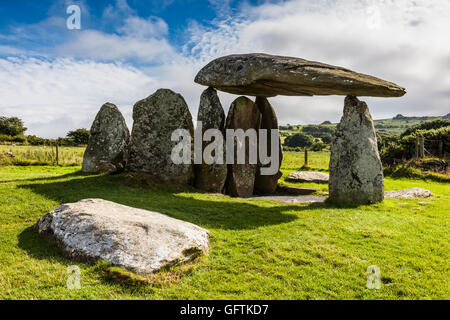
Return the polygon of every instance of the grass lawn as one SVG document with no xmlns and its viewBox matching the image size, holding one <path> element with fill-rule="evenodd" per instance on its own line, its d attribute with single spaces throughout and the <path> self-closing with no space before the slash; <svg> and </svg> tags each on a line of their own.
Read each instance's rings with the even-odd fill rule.
<svg viewBox="0 0 450 320">
<path fill-rule="evenodd" d="M 340 208 L 326 204 L 314 205 L 295 205 L 255 199 L 236 199 L 226 196 L 202 193 L 196 190 L 175 190 L 137 187 L 128 183 L 123 175 L 107 176 L 81 174 L 79 166 L 71 167 L 34 166 L 30 167 L 0 166 L 0 299 L 441 299 L 450 299 L 449 267 L 450 263 L 450 183 L 421 180 L 385 178 L 386 189 L 391 190 L 414 187 L 424 187 L 436 194 L 432 199 L 388 200 L 378 205 Z M 211 231 L 211 251 L 209 257 L 202 257 L 198 261 L 166 270 L 156 276 L 138 277 L 117 277 L 105 262 L 92 265 L 71 262 L 62 256 L 59 249 L 49 243 L 31 228 L 38 218 L 62 203 L 78 201 L 85 198 L 101 198 L 132 206 L 161 212 L 199 225 Z M 371 265 L 377 265 L 381 271 L 382 285 L 380 290 L 369 290 L 366 286 L 367 277 L 366 270 Z M 80 290 L 67 290 L 67 267 L 77 263 L 82 273 Z M 283 169 L 284 175 L 303 166 L 303 153 L 286 153 Z M 327 155 L 311 155 L 310 165 L 317 169 L 326 170 Z M 327 186 L 312 185 L 325 192 Z"/>
</svg>

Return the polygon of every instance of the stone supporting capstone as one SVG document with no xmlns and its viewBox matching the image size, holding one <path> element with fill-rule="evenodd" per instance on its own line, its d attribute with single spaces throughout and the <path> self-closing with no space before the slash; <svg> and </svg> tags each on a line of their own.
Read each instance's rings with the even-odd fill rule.
<svg viewBox="0 0 450 320">
<path fill-rule="evenodd" d="M 331 155 L 329 169 L 330 173 L 329 186 L 329 201 L 354 204 L 362 204 L 377 203 L 383 201 L 384 197 L 384 184 L 383 169 L 378 151 L 376 134 L 371 115 L 365 102 L 359 101 L 357 97 L 348 95 L 345 99 L 344 113 L 340 122 L 337 127 L 331 146 Z"/>
<path fill-rule="evenodd" d="M 252 153 L 249 149 L 249 139 L 245 139 L 244 141 L 240 141 L 236 138 L 229 142 L 227 136 L 227 153 L 231 151 L 228 150 L 230 143 L 234 148 L 234 160 L 232 164 L 228 164 L 228 175 L 226 183 L 226 192 L 232 196 L 241 197 L 253 195 L 254 189 L 254 185 L 257 167 L 257 156 L 255 153 L 256 159 L 255 164 L 251 164 L 249 161 L 250 154 Z M 261 118 L 261 114 L 254 102 L 243 96 L 238 98 L 231 104 L 226 122 L 226 129 L 232 129 L 234 130 L 241 129 L 245 132 L 249 129 L 254 129 L 253 131 L 255 135 L 260 126 Z M 237 146 L 242 143 L 245 143 L 245 164 L 238 164 L 237 159 Z"/>
<path fill-rule="evenodd" d="M 260 171 L 261 167 L 269 167 L 271 164 L 263 165 L 259 163 L 259 167 L 256 174 L 254 189 L 255 193 L 260 194 L 271 194 L 275 192 L 277 188 L 279 178 L 282 176 L 280 169 L 283 156 L 281 142 L 278 133 L 279 146 L 277 150 L 271 150 L 271 130 L 278 130 L 278 120 L 275 111 L 269 102 L 266 97 L 256 97 L 255 103 L 261 113 L 261 124 L 260 129 L 264 129 L 267 130 L 267 154 L 270 159 L 273 152 L 278 152 L 278 158 L 279 160 L 276 174 L 270 175 L 262 175 Z M 259 141 L 259 147 L 261 147 L 261 141 Z"/>
<path fill-rule="evenodd" d="M 217 129 L 224 135 L 225 119 L 225 115 L 216 90 L 210 87 L 201 94 L 201 96 L 197 119 L 198 122 L 197 131 L 201 122 L 201 132 L 196 132 L 203 137 L 205 132 L 209 129 Z M 222 193 L 227 176 L 227 166 L 225 156 L 225 138 L 222 144 L 223 150 L 222 159 L 221 163 L 217 163 L 209 164 L 205 163 L 205 159 L 203 159 L 202 164 L 195 164 L 195 187 L 208 192 Z M 207 141 L 202 141 L 202 154 L 211 142 Z"/>
</svg>

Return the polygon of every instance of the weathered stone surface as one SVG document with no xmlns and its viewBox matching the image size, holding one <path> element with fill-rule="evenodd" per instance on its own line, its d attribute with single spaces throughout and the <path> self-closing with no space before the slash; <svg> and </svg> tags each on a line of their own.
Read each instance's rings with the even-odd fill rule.
<svg viewBox="0 0 450 320">
<path fill-rule="evenodd" d="M 119 110 L 114 104 L 107 103 L 102 106 L 95 119 L 91 127 L 89 141 L 83 158 L 82 171 L 90 173 L 101 172 L 115 172 L 124 168 L 126 157 L 126 149 L 130 139 L 130 134 L 124 118 Z"/>
<path fill-rule="evenodd" d="M 217 129 L 224 135 L 225 117 L 224 111 L 217 94 L 216 90 L 210 87 L 203 92 L 201 96 L 197 119 L 202 125 L 201 137 L 203 137 L 205 131 L 209 129 Z M 224 187 L 227 176 L 227 166 L 225 156 L 225 152 L 226 148 L 225 143 L 225 139 L 223 139 L 223 153 L 222 164 L 216 163 L 209 165 L 204 162 L 201 164 L 195 164 L 195 186 L 200 189 L 210 192 L 221 193 Z M 211 142 L 202 141 L 202 153 Z"/>
<path fill-rule="evenodd" d="M 160 89 L 147 98 L 135 103 L 133 111 L 133 118 L 134 122 L 132 132 L 129 150 L 127 169 L 132 172 L 144 172 L 154 176 L 165 181 L 178 184 L 189 184 L 193 183 L 194 176 L 193 159 L 193 146 L 191 149 L 191 164 L 174 164 L 171 158 L 172 150 L 179 143 L 171 141 L 172 132 L 178 129 L 185 129 L 189 131 L 192 138 L 194 134 L 194 129 L 191 115 L 184 98 L 180 95 L 168 89 Z"/>
<path fill-rule="evenodd" d="M 35 226 L 38 232 L 57 244 L 68 257 L 81 261 L 90 261 L 102 259 L 121 267 L 139 273 L 151 273 L 168 266 L 190 260 L 203 253 L 208 253 L 209 247 L 208 241 L 209 231 L 190 223 L 175 219 L 160 213 L 130 207 L 99 199 L 86 199 L 75 203 L 63 204 L 40 219 Z"/>
<path fill-rule="evenodd" d="M 290 186 L 280 186 L 279 184 L 277 191 L 277 192 L 281 193 L 285 193 L 295 195 L 309 195 L 314 193 L 318 191 L 317 189 L 311 188 L 305 188 Z"/>
<path fill-rule="evenodd" d="M 287 195 L 282 196 L 278 195 L 278 196 L 271 195 L 273 196 L 256 196 L 250 197 L 248 198 L 254 199 L 265 200 L 276 201 L 293 204 L 308 203 L 317 203 L 315 204 L 324 203 L 326 199 L 326 197 L 324 196 L 310 196 L 306 195 L 302 196 L 292 196 L 294 195 L 286 196 Z"/>
<path fill-rule="evenodd" d="M 382 202 L 384 195 L 384 180 L 382 166 L 377 146 L 377 141 L 372 119 L 367 106 L 365 102 L 359 100 L 353 96 L 346 96 L 345 101 L 344 114 L 341 121 L 338 125 L 332 142 L 331 149 L 329 190 L 330 200 L 355 203 L 361 204 Z"/>
<path fill-rule="evenodd" d="M 242 141 L 239 142 L 235 137 L 234 144 L 235 149 L 234 156 L 234 160 L 233 164 L 228 164 L 228 175 L 226 183 L 226 190 L 229 195 L 242 197 L 252 195 L 254 190 L 254 184 L 257 167 L 257 163 L 253 164 L 250 164 L 249 159 L 249 143 L 248 139 L 245 139 L 245 164 L 237 164 L 237 145 L 244 142 Z M 256 131 L 260 127 L 261 115 L 256 105 L 249 99 L 245 97 L 239 97 L 231 104 L 226 122 L 226 129 L 242 129 L 246 131 L 249 129 L 253 129 Z"/>
<path fill-rule="evenodd" d="M 287 179 L 288 181 L 306 183 L 328 183 L 329 181 L 329 175 L 325 173 L 319 172 L 291 172 L 288 177 Z"/>
<path fill-rule="evenodd" d="M 394 97 L 403 96 L 407 91 L 395 84 L 367 75 L 358 73 L 344 68 L 292 57 L 276 56 L 258 53 L 251 54 L 238 54 L 222 57 L 214 60 L 207 65 L 196 75 L 195 82 L 200 84 L 213 87 L 222 91 L 237 94 L 256 96 L 274 96 L 278 95 L 297 96 L 328 95 L 350 95 L 361 96 Z"/>
<path fill-rule="evenodd" d="M 278 133 L 279 148 L 273 152 L 278 152 L 279 162 L 276 174 L 272 175 L 262 175 L 260 169 L 262 167 L 270 167 L 270 164 L 266 165 L 259 164 L 255 180 L 254 191 L 259 194 L 271 194 L 275 192 L 277 187 L 279 178 L 283 175 L 279 169 L 280 169 L 283 157 L 281 141 Z M 261 113 L 261 122 L 260 129 L 267 129 L 267 144 L 268 156 L 272 155 L 271 144 L 271 139 L 270 130 L 278 130 L 278 122 L 275 111 L 268 101 L 265 97 L 256 97 L 255 104 Z"/>
<path fill-rule="evenodd" d="M 427 198 L 432 196 L 433 194 L 428 190 L 420 188 L 409 188 L 411 189 L 406 189 L 387 192 L 385 192 L 385 198 L 394 199 L 400 199 L 419 198 Z"/>
</svg>

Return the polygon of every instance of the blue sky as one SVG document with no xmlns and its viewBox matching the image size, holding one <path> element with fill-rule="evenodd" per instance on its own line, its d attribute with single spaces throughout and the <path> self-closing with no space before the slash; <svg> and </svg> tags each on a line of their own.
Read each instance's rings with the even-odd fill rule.
<svg viewBox="0 0 450 320">
<path fill-rule="evenodd" d="M 450 24 L 450 2 L 446 0 L 288 0 L 284 1 L 194 0 L 111 0 L 39 0 L 1 0 L 0 8 L 0 115 L 21 117 L 29 129 L 28 133 L 48 137 L 65 136 L 67 131 L 80 127 L 89 127 L 101 105 L 108 101 L 118 105 L 131 127 L 132 106 L 135 102 L 150 95 L 159 88 L 169 88 L 184 95 L 195 120 L 201 92 L 206 88 L 194 83 L 195 74 L 210 60 L 227 54 L 257 52 L 293 56 L 342 66 L 391 81 L 407 88 L 407 95 L 397 99 L 363 98 L 368 104 L 374 118 L 388 118 L 400 113 L 407 115 L 443 115 L 450 112 L 450 42 L 446 40 Z M 281 124 L 320 123 L 325 120 L 338 122 L 342 114 L 343 96 L 324 97 L 279 97 L 271 98 Z M 66 29 L 67 7 L 74 4 L 81 7 L 81 30 Z M 236 96 L 220 92 L 221 101 L 226 112 Z"/>
</svg>

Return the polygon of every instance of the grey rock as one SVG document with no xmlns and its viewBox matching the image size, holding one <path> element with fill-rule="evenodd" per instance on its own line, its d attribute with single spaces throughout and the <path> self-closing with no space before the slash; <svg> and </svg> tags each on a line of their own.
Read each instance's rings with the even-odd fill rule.
<svg viewBox="0 0 450 320">
<path fill-rule="evenodd" d="M 115 172 L 124 168 L 126 160 L 126 149 L 130 139 L 130 134 L 124 118 L 115 104 L 107 103 L 102 106 L 95 119 L 91 127 L 89 141 L 83 158 L 82 171 L 87 173 L 106 172 Z"/>
<path fill-rule="evenodd" d="M 237 139 L 235 139 L 234 144 L 235 150 L 234 154 L 235 158 L 233 164 L 228 164 L 228 175 L 226 183 L 226 189 L 227 193 L 233 196 L 242 197 L 253 195 L 257 164 L 250 164 L 249 157 L 249 146 L 248 139 L 246 139 L 245 144 L 246 160 L 244 164 L 237 164 Z M 256 130 L 260 127 L 261 119 L 261 114 L 256 105 L 249 99 L 245 97 L 239 97 L 231 104 L 226 122 L 226 129 L 242 129 L 245 131 L 252 129 Z M 230 142 L 226 141 L 228 145 Z"/>
<path fill-rule="evenodd" d="M 428 190 L 420 188 L 409 188 L 411 189 L 406 189 L 387 192 L 385 192 L 385 198 L 388 199 L 400 199 L 419 198 L 427 198 L 433 196 L 433 194 Z"/>
<path fill-rule="evenodd" d="M 377 145 L 377 140 L 373 123 L 369 110 L 365 102 L 359 100 L 353 96 L 346 96 L 345 101 L 344 114 L 340 122 L 337 127 L 331 146 L 331 154 L 329 170 L 330 174 L 329 187 L 330 200 L 341 202 L 355 203 L 360 204 L 381 202 L 384 197 L 384 182 L 383 171 Z"/>
<path fill-rule="evenodd" d="M 287 180 L 292 182 L 311 183 L 328 183 L 329 181 L 329 175 L 325 173 L 319 172 L 291 172 L 288 176 Z"/>
<path fill-rule="evenodd" d="M 317 189 L 311 188 L 305 188 L 290 186 L 283 186 L 279 185 L 277 191 L 277 192 L 282 193 L 284 193 L 296 195 L 309 195 L 314 193 L 318 191 Z"/>
<path fill-rule="evenodd" d="M 197 121 L 202 121 L 202 129 L 201 136 L 203 137 L 204 132 L 209 129 L 217 129 L 224 135 L 225 119 L 225 114 L 216 90 L 210 87 L 203 92 L 201 96 L 197 119 Z M 227 166 L 225 156 L 226 147 L 224 138 L 223 143 L 223 153 L 222 164 L 216 163 L 209 165 L 204 162 L 201 164 L 195 164 L 195 186 L 200 189 L 210 192 L 219 193 L 223 191 L 227 175 Z M 202 141 L 202 154 L 205 149 L 211 142 Z"/>
<path fill-rule="evenodd" d="M 160 213 L 126 206 L 100 199 L 86 199 L 75 203 L 64 204 L 40 218 L 35 227 L 38 232 L 57 244 L 67 257 L 80 261 L 93 261 L 101 259 L 131 271 L 139 273 L 152 273 L 169 266 L 190 260 L 203 253 L 207 254 L 209 249 L 209 231 L 190 223 L 175 219 Z"/>
<path fill-rule="evenodd" d="M 357 73 L 348 69 L 317 62 L 291 57 L 277 56 L 259 53 L 238 54 L 222 57 L 214 60 L 201 69 L 195 78 L 195 82 L 203 85 L 215 87 L 219 90 L 235 94 L 257 96 L 274 96 L 278 95 L 297 96 L 328 95 L 350 95 L 361 96 L 394 97 L 402 96 L 406 93 L 405 89 L 395 84 L 368 75 Z"/>
<path fill-rule="evenodd" d="M 260 169 L 262 167 L 269 167 L 271 164 L 265 165 L 261 165 L 259 162 L 259 168 L 258 168 L 255 180 L 254 191 L 259 194 L 271 194 L 275 192 L 277 188 L 278 182 L 282 175 L 280 169 L 283 157 L 281 141 L 278 133 L 279 148 L 273 152 L 278 152 L 279 161 L 277 170 L 279 171 L 273 175 L 262 175 Z M 269 102 L 265 97 L 256 97 L 255 103 L 261 113 L 261 122 L 260 129 L 267 129 L 267 146 L 269 158 L 272 153 L 271 146 L 271 140 L 270 129 L 278 130 L 278 122 L 276 114 L 273 108 Z"/>
<path fill-rule="evenodd" d="M 325 196 L 309 196 L 305 195 L 303 196 L 254 196 L 249 198 L 253 199 L 266 200 L 276 201 L 293 204 L 310 203 L 320 204 L 325 202 L 326 198 Z"/>
<path fill-rule="evenodd" d="M 182 96 L 168 89 L 160 89 L 147 98 L 135 103 L 133 111 L 133 126 L 128 157 L 127 170 L 131 172 L 142 172 L 151 175 L 160 180 L 178 184 L 192 184 L 194 179 L 193 156 L 193 143 L 191 143 L 191 164 L 174 164 L 171 158 L 172 150 L 179 143 L 171 141 L 172 133 L 177 129 L 185 129 L 189 131 L 191 138 L 194 136 L 194 128 L 191 115 L 187 104 Z"/>
</svg>

